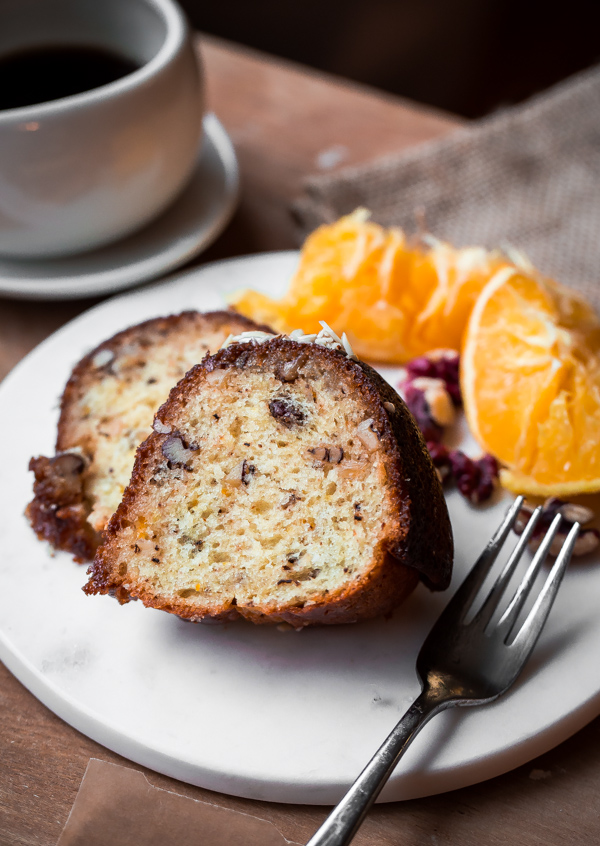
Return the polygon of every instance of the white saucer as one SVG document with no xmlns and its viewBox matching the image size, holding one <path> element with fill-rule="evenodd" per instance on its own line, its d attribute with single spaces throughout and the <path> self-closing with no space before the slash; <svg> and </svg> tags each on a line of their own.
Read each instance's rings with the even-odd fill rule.
<svg viewBox="0 0 600 846">
<path fill-rule="evenodd" d="M 100 249 L 66 258 L 22 261 L 0 257 L 0 294 L 21 299 L 71 299 L 112 293 L 157 277 L 179 266 L 199 253 L 215 240 L 231 218 L 237 201 L 239 185 L 238 167 L 234 148 L 224 128 L 214 114 L 207 114 L 203 120 L 204 134 L 197 165 L 189 185 L 168 210 L 146 227 L 129 237 Z"/>
</svg>

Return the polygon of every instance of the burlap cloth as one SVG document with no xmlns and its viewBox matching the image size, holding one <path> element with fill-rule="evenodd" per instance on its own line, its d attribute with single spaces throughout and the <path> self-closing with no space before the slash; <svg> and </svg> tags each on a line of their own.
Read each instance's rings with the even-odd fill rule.
<svg viewBox="0 0 600 846">
<path fill-rule="evenodd" d="M 399 225 L 408 232 L 416 231 L 416 216 L 423 215 L 429 232 L 458 246 L 479 245 L 494 247 L 508 243 L 524 251 L 542 272 L 579 289 L 600 308 L 600 66 L 573 77 L 523 104 L 459 129 L 446 137 L 360 167 L 347 168 L 335 174 L 310 178 L 305 184 L 305 193 L 294 209 L 305 233 L 362 205 L 372 210 L 373 219 L 385 225 Z"/>
</svg>

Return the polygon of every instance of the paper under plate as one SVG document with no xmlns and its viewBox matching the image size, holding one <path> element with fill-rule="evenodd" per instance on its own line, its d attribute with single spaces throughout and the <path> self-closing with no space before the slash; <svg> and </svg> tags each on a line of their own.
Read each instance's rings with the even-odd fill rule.
<svg viewBox="0 0 600 846">
<path fill-rule="evenodd" d="M 295 253 L 275 253 L 215 263 L 165 283 L 106 302 L 76 319 L 34 350 L 0 385 L 0 442 L 4 445 L 0 475 L 0 656 L 11 670 L 49 708 L 80 731 L 135 762 L 195 785 L 251 798 L 298 803 L 333 803 L 339 798 L 419 691 L 414 665 L 420 645 L 449 595 L 432 595 L 422 586 L 393 617 L 356 625 L 285 632 L 242 622 L 218 626 L 193 625 L 135 603 L 121 607 L 108 597 L 87 597 L 81 592 L 86 570 L 61 553 L 51 557 L 30 531 L 22 512 L 31 494 L 30 455 L 52 452 L 60 393 L 74 363 L 95 344 L 133 322 L 190 308 L 211 309 L 223 307 L 223 294 L 245 284 L 275 294 L 283 291 L 297 259 Z M 543 636 L 513 692 L 491 705 L 444 712 L 429 723 L 406 754 L 382 795 L 384 801 L 412 798 L 449 790 L 494 776 L 527 761 L 559 743 L 600 712 L 600 662 L 596 659 L 600 632 L 600 562 L 571 566 Z M 454 583 L 460 580 L 490 536 L 510 498 L 481 509 L 471 507 L 454 492 L 448 498 L 457 546 Z M 395 370 L 384 371 L 393 382 Z"/>
</svg>

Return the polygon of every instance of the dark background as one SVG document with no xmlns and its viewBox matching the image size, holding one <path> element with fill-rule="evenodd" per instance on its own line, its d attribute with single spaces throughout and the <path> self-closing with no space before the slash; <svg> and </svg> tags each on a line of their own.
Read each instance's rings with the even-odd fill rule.
<svg viewBox="0 0 600 846">
<path fill-rule="evenodd" d="M 600 60 L 600 2 L 596 0 L 520 0 L 362 0 L 184 0 L 179 0 L 195 28 L 255 48 L 468 117 L 477 117 L 521 100 Z"/>
</svg>

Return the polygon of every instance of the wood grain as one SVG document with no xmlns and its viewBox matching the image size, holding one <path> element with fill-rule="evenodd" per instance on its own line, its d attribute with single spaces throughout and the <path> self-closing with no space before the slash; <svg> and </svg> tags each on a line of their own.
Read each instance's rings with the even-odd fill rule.
<svg viewBox="0 0 600 846">
<path fill-rule="evenodd" d="M 320 169 L 330 150 L 341 158 L 337 166 L 361 162 L 442 134 L 457 124 L 455 120 L 357 86 L 350 86 L 212 39 L 202 39 L 202 51 L 206 68 L 208 100 L 232 136 L 239 156 L 243 187 L 241 205 L 230 227 L 200 261 L 297 245 L 289 203 L 300 191 L 303 177 Z M 355 840 L 356 846 L 430 846 L 440 844 L 471 846 L 520 843 L 524 846 L 555 846 L 599 843 L 600 827 L 597 793 L 600 782 L 600 720 L 595 721 L 566 743 L 531 764 L 489 782 L 441 796 L 376 807 Z M 70 810 L 90 756 L 133 766 L 68 726 L 38 701 L 0 664 L 0 846 L 54 846 Z M 43 338 L 91 304 L 89 300 L 63 304 L 27 303 L 0 299 L 0 379 Z M 272 804 L 235 798 L 192 787 L 144 770 L 152 784 L 270 820 L 291 840 L 304 843 L 327 814 L 324 808 Z"/>
<path fill-rule="evenodd" d="M 458 125 L 457 119 L 400 100 L 368 88 L 325 77 L 282 61 L 265 62 L 264 57 L 249 50 L 238 49 L 233 55 L 217 39 L 202 37 L 199 44 L 206 67 L 208 105 L 223 122 L 235 145 L 239 156 L 244 188 L 239 211 L 224 241 L 231 247 L 230 237 L 245 253 L 289 248 L 299 245 L 289 203 L 300 194 L 303 177 L 323 170 L 323 163 L 337 155 L 339 161 L 331 169 L 362 163 L 441 135 Z"/>
</svg>

